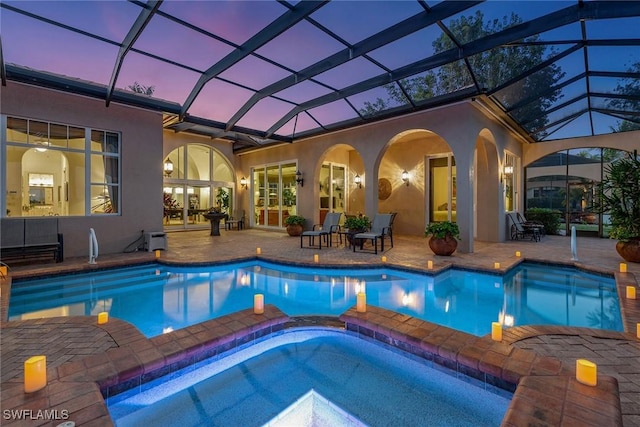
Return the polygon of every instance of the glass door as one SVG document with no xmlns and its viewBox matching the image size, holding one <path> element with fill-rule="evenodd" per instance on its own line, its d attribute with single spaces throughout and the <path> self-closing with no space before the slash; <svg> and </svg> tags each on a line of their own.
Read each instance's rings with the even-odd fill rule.
<svg viewBox="0 0 640 427">
<path fill-rule="evenodd" d="M 252 173 L 253 177 L 254 201 L 253 200 L 254 210 L 254 224 L 258 226 L 262 226 L 266 225 L 266 208 L 267 194 L 265 174 L 265 168 L 255 168 Z"/>
<path fill-rule="evenodd" d="M 457 217 L 456 212 L 456 207 L 457 185 L 455 159 L 450 153 L 448 155 L 440 157 L 431 157 L 427 158 L 429 196 L 428 205 L 428 214 L 427 223 L 432 222 L 436 222 L 449 221 L 456 222 Z"/>
<path fill-rule="evenodd" d="M 327 213 L 332 212 L 344 212 L 346 204 L 346 166 L 329 162 L 321 165 L 320 178 L 320 189 L 319 193 L 320 201 L 320 216 L 319 214 L 320 223 L 323 223 Z"/>
<path fill-rule="evenodd" d="M 292 162 L 281 164 L 271 165 L 263 167 L 254 168 L 252 172 L 252 183 L 254 191 L 253 204 L 253 224 L 257 226 L 276 227 L 281 228 L 285 227 L 284 222 L 288 216 L 296 214 L 297 210 L 297 187 L 296 178 L 297 164 Z"/>
</svg>

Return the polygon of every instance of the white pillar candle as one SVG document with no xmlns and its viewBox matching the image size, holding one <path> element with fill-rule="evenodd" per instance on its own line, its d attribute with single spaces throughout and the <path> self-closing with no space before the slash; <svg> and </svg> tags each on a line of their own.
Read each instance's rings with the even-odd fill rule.
<svg viewBox="0 0 640 427">
<path fill-rule="evenodd" d="M 46 356 L 43 355 L 39 356 L 35 356 L 31 357 L 24 362 L 24 389 L 25 393 L 29 393 L 37 391 L 45 387 L 47 383 L 46 362 Z"/>
<path fill-rule="evenodd" d="M 259 255 L 261 254 L 261 249 L 262 248 L 258 247 L 256 249 L 256 254 Z"/>
<path fill-rule="evenodd" d="M 498 262 L 494 262 L 494 268 L 496 269 L 500 269 L 500 263 Z"/>
<path fill-rule="evenodd" d="M 494 341 L 502 341 L 502 324 L 498 322 L 492 322 L 491 335 L 491 336 Z"/>
<path fill-rule="evenodd" d="M 106 324 L 108 321 L 108 312 L 100 312 L 98 315 L 98 324 Z"/>
<path fill-rule="evenodd" d="M 160 250 L 155 250 L 155 258 L 160 258 Z"/>
<path fill-rule="evenodd" d="M 362 313 L 366 312 L 366 294 L 361 292 L 357 294 L 357 299 L 356 308 L 357 312 L 361 312 Z"/>
<path fill-rule="evenodd" d="M 314 258 L 313 258 L 315 263 L 318 263 L 319 261 L 319 256 L 318 254 L 314 254 Z"/>
<path fill-rule="evenodd" d="M 627 286 L 626 289 L 626 298 L 629 299 L 636 299 L 636 290 L 635 286 Z"/>
<path fill-rule="evenodd" d="M 619 271 L 622 273 L 626 273 L 627 271 L 627 264 L 625 263 L 620 263 L 619 266 Z"/>
<path fill-rule="evenodd" d="M 433 261 L 429 260 L 428 260 L 427 264 L 427 268 L 430 270 L 433 269 Z"/>
<path fill-rule="evenodd" d="M 515 254 L 516 257 L 521 257 L 521 253 L 520 251 L 516 251 Z"/>
<path fill-rule="evenodd" d="M 254 313 L 257 314 L 263 314 L 264 312 L 264 295 L 262 294 L 255 294 L 254 297 Z"/>
<path fill-rule="evenodd" d="M 585 359 L 577 359 L 576 362 L 576 378 L 580 383 L 591 386 L 597 386 L 597 366 L 596 364 Z"/>
</svg>

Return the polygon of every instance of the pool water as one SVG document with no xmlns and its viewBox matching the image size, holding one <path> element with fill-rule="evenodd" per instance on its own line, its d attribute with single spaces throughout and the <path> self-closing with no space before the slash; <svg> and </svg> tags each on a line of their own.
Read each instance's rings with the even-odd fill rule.
<svg viewBox="0 0 640 427">
<path fill-rule="evenodd" d="M 265 303 L 274 305 L 290 316 L 315 315 L 339 315 L 355 305 L 357 292 L 366 292 L 367 303 L 480 336 L 490 333 L 491 322 L 500 321 L 507 326 L 534 324 L 578 326 L 622 331 L 622 324 L 614 279 L 572 269 L 525 263 L 503 276 L 451 269 L 435 276 L 392 269 L 335 269 L 295 267 L 253 261 L 228 265 L 182 267 L 152 264 L 13 282 L 9 310 L 9 320 L 74 315 L 96 315 L 102 311 L 133 324 L 148 338 L 252 307 L 254 293 L 265 294 Z"/>
<path fill-rule="evenodd" d="M 300 427 L 314 425 L 333 426 L 358 425 L 381 426 L 499 426 L 510 403 L 510 395 L 505 392 L 499 395 L 476 385 L 430 367 L 425 361 L 407 357 L 400 353 L 342 332 L 318 329 L 314 330 L 293 330 L 273 337 L 212 363 L 206 363 L 197 369 L 145 384 L 143 392 L 131 391 L 107 400 L 110 413 L 117 426 L 229 426 L 286 425 Z M 322 404 L 311 410 L 304 398 L 311 391 Z"/>
</svg>

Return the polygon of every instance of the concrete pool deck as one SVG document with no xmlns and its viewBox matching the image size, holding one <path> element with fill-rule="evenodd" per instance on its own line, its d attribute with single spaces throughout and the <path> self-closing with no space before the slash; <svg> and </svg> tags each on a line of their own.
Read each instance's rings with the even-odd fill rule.
<svg viewBox="0 0 640 427">
<path fill-rule="evenodd" d="M 540 382 L 541 376 L 531 377 L 510 357 L 501 361 L 518 366 L 516 378 L 511 369 L 504 370 L 506 382 L 521 380 L 503 425 L 521 425 L 526 421 L 546 425 L 573 424 L 582 416 L 584 422 L 599 426 L 605 418 L 611 425 L 640 426 L 640 342 L 635 336 L 635 326 L 640 320 L 640 300 L 631 301 L 624 298 L 624 286 L 640 277 L 640 265 L 628 264 L 628 274 L 616 274 L 627 334 L 580 328 L 538 327 L 506 328 L 502 345 L 526 359 L 554 360 L 559 370 L 548 378 L 551 383 Z M 205 344 L 185 332 L 175 331 L 164 345 L 169 354 L 157 349 L 151 340 L 141 340 L 138 348 L 129 346 L 132 337 L 142 335 L 124 322 L 110 321 L 107 328 L 97 327 L 94 319 L 85 317 L 6 322 L 10 284 L 6 280 L 2 284 L 0 337 L 2 341 L 2 409 L 66 409 L 72 411 L 71 419 L 79 425 L 112 425 L 96 381 L 81 381 L 82 385 L 68 389 L 61 384 L 60 377 L 73 378 L 80 363 L 84 367 L 93 360 L 102 362 L 90 369 L 103 370 L 122 379 L 141 370 L 131 366 L 131 359 L 144 363 L 174 363 L 175 354 L 186 345 L 176 345 L 179 340 L 201 349 Z M 433 260 L 435 271 L 449 266 L 492 271 L 495 262 L 500 262 L 502 271 L 525 259 L 543 262 L 564 263 L 599 272 L 613 274 L 621 261 L 614 249 L 615 242 L 604 239 L 578 238 L 578 262 L 571 261 L 568 237 L 548 236 L 538 243 L 526 241 L 495 244 L 476 242 L 474 254 L 455 253 L 453 257 L 438 257 L 431 253 L 424 237 L 394 236 L 395 247 L 384 252 L 390 265 L 426 271 L 426 260 Z M 255 258 L 256 246 L 262 249 L 261 258 L 295 264 L 313 264 L 313 254 L 318 254 L 322 265 L 381 265 L 380 254 L 353 252 L 342 247 L 324 248 L 320 251 L 299 248 L 299 238 L 291 238 L 282 233 L 255 230 L 223 231 L 221 236 L 213 237 L 202 231 L 168 233 L 170 247 L 161 254 L 160 262 L 203 263 Z M 22 362 L 33 354 L 46 354 L 51 382 L 45 390 L 27 395 L 22 392 Z M 60 265 L 52 263 L 11 268 L 12 277 L 91 269 L 86 259 L 69 259 Z M 582 386 L 573 379 L 576 358 L 586 358 L 599 364 L 599 387 Z M 136 252 L 99 257 L 98 267 L 106 267 L 154 260 L 153 253 Z M 56 425 L 63 421 L 33 420 L 29 422 L 3 419 L 3 425 Z M 376 325 L 379 329 L 407 333 L 394 321 L 389 324 L 381 322 Z M 459 352 L 449 349 L 444 360 L 457 360 Z M 480 344 L 464 351 L 473 353 L 484 348 Z M 488 338 L 467 336 L 477 344 Z M 550 397 L 550 389 L 564 396 Z M 522 258 L 515 258 L 515 250 L 521 251 Z M 504 373 L 500 364 L 500 379 Z M 493 375 L 499 371 L 494 367 Z"/>
</svg>

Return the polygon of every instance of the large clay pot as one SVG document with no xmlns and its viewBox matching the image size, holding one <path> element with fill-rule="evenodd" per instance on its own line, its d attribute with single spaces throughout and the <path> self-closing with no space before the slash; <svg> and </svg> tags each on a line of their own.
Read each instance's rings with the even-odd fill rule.
<svg viewBox="0 0 640 427">
<path fill-rule="evenodd" d="M 450 256 L 457 248 L 457 240 L 453 237 L 448 235 L 444 238 L 437 238 L 432 236 L 429 241 L 429 246 L 434 253 L 434 254 L 444 256 Z"/>
<path fill-rule="evenodd" d="M 298 224 L 292 224 L 286 226 L 286 230 L 290 237 L 291 236 L 300 236 L 303 230 L 302 225 Z"/>
<path fill-rule="evenodd" d="M 626 242 L 619 241 L 616 245 L 616 249 L 619 255 L 625 260 L 631 262 L 640 263 L 640 237 L 636 237 Z"/>
</svg>

